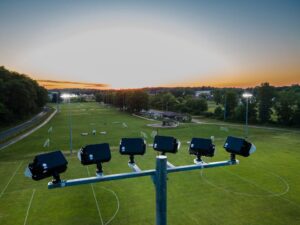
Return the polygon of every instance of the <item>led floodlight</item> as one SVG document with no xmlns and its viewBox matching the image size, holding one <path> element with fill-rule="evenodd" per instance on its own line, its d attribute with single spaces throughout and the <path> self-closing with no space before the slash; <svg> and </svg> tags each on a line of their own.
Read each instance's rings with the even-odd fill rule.
<svg viewBox="0 0 300 225">
<path fill-rule="evenodd" d="M 244 139 L 230 136 L 228 136 L 226 141 L 224 145 L 224 147 L 226 151 L 231 153 L 234 160 L 234 155 L 240 155 L 246 157 L 247 157 L 251 154 L 256 150 L 256 147 L 252 144 L 248 142 Z"/>
<path fill-rule="evenodd" d="M 143 138 L 122 138 L 120 144 L 119 152 L 123 155 L 128 155 L 130 156 L 130 160 L 129 163 L 134 164 L 134 155 L 144 155 L 144 154 L 146 150 L 146 144 Z"/>
<path fill-rule="evenodd" d="M 61 151 L 53 151 L 55 152 L 46 153 L 35 156 L 33 162 L 29 164 L 27 170 L 25 171 L 25 175 L 29 176 L 34 180 L 40 180 L 49 177 L 53 176 L 53 183 L 57 183 L 61 182 L 59 174 L 65 172 L 67 168 L 68 163 Z"/>
<path fill-rule="evenodd" d="M 103 171 L 102 169 L 102 165 L 101 163 L 105 162 L 109 162 L 111 158 L 111 154 L 109 144 L 107 143 L 101 143 L 103 144 L 98 144 L 88 145 L 80 149 L 80 150 L 78 153 L 78 157 L 83 165 L 87 165 L 96 164 L 97 166 L 97 171 L 96 171 L 98 175 L 101 175 Z"/>
<path fill-rule="evenodd" d="M 213 144 L 211 139 L 199 138 L 192 138 L 189 148 L 189 153 L 197 156 L 197 160 L 196 158 L 195 162 L 202 162 L 201 157 L 202 156 L 213 157 L 214 155 L 215 149 L 215 145 Z"/>
<path fill-rule="evenodd" d="M 166 136 L 160 136 L 156 135 L 154 139 L 154 142 L 153 146 L 154 150 L 161 152 L 164 156 L 165 153 L 176 153 L 178 150 L 180 146 L 180 142 L 176 139 L 174 137 Z"/>
</svg>

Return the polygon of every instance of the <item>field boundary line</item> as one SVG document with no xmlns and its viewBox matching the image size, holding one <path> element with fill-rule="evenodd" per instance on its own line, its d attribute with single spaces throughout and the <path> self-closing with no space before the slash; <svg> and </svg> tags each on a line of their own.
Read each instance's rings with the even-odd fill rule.
<svg viewBox="0 0 300 225">
<path fill-rule="evenodd" d="M 13 179 L 17 173 L 17 172 L 20 168 L 23 162 L 22 160 L 19 165 L 16 170 L 15 170 L 13 174 L 4 188 L 0 194 L 0 199 L 2 197 L 5 191 Z"/>
<path fill-rule="evenodd" d="M 32 195 L 28 206 L 25 218 L 24 223 L 24 225 L 26 225 L 27 221 L 27 220 L 29 213 L 32 203 L 33 199 L 36 189 L 33 189 Z"/>
<path fill-rule="evenodd" d="M 119 211 L 120 207 L 120 203 L 119 199 L 117 195 L 113 190 L 103 187 L 102 188 L 112 193 L 115 197 L 117 201 L 117 208 L 114 214 L 104 225 L 107 225 L 115 218 Z"/>
<path fill-rule="evenodd" d="M 96 203 L 96 207 L 101 221 L 101 224 L 104 225 L 103 219 L 101 213 L 99 205 L 96 197 L 93 185 L 92 183 L 91 186 L 94 198 Z M 88 176 L 90 176 L 90 174 L 88 166 L 85 168 L 87 168 Z"/>
<path fill-rule="evenodd" d="M 284 197 L 281 196 L 283 195 L 279 195 L 277 194 L 276 196 L 276 194 L 261 187 L 254 182 L 247 180 L 247 179 L 240 176 L 231 172 L 227 171 L 225 172 L 230 173 L 234 175 L 240 179 L 245 181 L 256 186 L 262 190 L 267 192 L 271 194 L 270 197 L 277 197 L 288 202 L 297 206 L 298 207 L 300 207 L 300 205 L 299 204 L 292 201 Z M 290 187 L 288 184 L 288 191 Z"/>
</svg>

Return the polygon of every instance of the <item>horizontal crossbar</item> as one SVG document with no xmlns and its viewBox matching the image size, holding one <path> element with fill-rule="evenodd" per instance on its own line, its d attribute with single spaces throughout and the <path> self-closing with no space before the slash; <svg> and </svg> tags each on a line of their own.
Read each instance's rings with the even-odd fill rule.
<svg viewBox="0 0 300 225">
<path fill-rule="evenodd" d="M 154 176 L 156 171 L 157 170 L 151 169 L 153 170 L 147 170 L 135 172 L 116 174 L 101 176 L 74 179 L 63 181 L 60 182 L 55 184 L 51 182 L 48 183 L 48 189 L 58 188 L 78 185 L 95 183 L 98 182 L 117 180 L 132 178 L 147 176 Z M 185 171 L 188 171 L 200 169 L 217 167 L 224 166 L 234 165 L 239 163 L 237 159 L 233 161 L 229 160 L 230 161 L 224 161 L 208 163 L 189 165 L 182 166 L 172 167 L 167 168 L 167 172 L 170 173 Z"/>
</svg>

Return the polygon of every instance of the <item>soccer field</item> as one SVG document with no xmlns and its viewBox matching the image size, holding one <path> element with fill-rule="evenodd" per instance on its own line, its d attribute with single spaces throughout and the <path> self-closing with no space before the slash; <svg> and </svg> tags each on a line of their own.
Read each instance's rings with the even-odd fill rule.
<svg viewBox="0 0 300 225">
<path fill-rule="evenodd" d="M 112 152 L 111 162 L 103 164 L 104 174 L 131 172 L 127 165 L 128 157 L 120 155 L 118 151 L 119 140 L 123 137 L 138 137 L 145 136 L 148 144 L 152 143 L 153 139 L 151 135 L 154 129 L 146 125 L 151 122 L 96 103 L 74 103 L 62 105 L 61 110 L 47 125 L 23 140 L 5 149 L 0 152 L 0 225 L 74 225 L 135 224 L 139 225 L 148 224 L 155 224 L 155 192 L 153 183 L 149 177 L 135 178 L 126 180 L 114 181 L 49 190 L 46 185 L 51 178 L 37 182 L 23 176 L 26 167 L 36 154 L 59 149 L 64 152 L 69 163 L 67 171 L 60 176 L 65 179 L 93 176 L 95 172 L 95 166 L 82 166 L 76 155 L 79 148 L 85 145 L 106 142 L 110 144 Z M 257 146 L 257 152 L 248 158 L 237 157 L 241 165 L 170 174 L 168 176 L 168 224 L 173 225 L 216 224 L 240 225 L 259 224 L 300 224 L 300 131 L 282 131 L 250 128 L 249 140 Z M 216 153 L 215 158 L 204 158 L 205 161 L 216 161 L 229 159 L 229 155 L 222 147 L 225 140 L 228 135 L 243 137 L 244 127 L 237 127 L 213 125 L 196 124 L 188 123 L 172 129 L 159 129 L 159 134 L 174 136 L 182 142 L 181 148 L 176 155 L 168 154 L 168 160 L 175 165 L 181 165 L 192 164 L 194 157 L 188 154 L 187 143 L 193 137 L 215 137 Z M 155 167 L 155 160 L 156 152 L 149 146 L 144 156 L 137 156 L 136 161 L 141 169 L 151 169 Z M 69 155 L 69 114 L 72 114 L 73 138 L 73 154 Z M 50 147 L 42 147 L 49 137 Z M 93 129 L 97 130 L 97 136 L 90 135 Z M 48 133 L 49 127 L 53 127 L 52 132 Z M 87 136 L 80 135 L 87 132 Z"/>
</svg>

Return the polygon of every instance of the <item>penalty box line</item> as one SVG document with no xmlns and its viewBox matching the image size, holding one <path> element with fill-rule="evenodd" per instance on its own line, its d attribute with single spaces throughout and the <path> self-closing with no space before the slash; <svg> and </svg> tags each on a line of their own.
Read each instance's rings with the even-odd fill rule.
<svg viewBox="0 0 300 225">
<path fill-rule="evenodd" d="M 25 218 L 24 223 L 24 225 L 26 225 L 29 213 L 32 203 L 33 199 L 36 189 L 33 189 L 32 195 L 28 206 Z"/>
<path fill-rule="evenodd" d="M 1 198 L 9 185 L 17 173 L 17 172 L 20 168 L 23 162 L 22 160 L 19 165 L 16 170 L 15 170 L 13 174 L 10 178 L 8 182 L 0 194 L 0 198 Z"/>
</svg>

